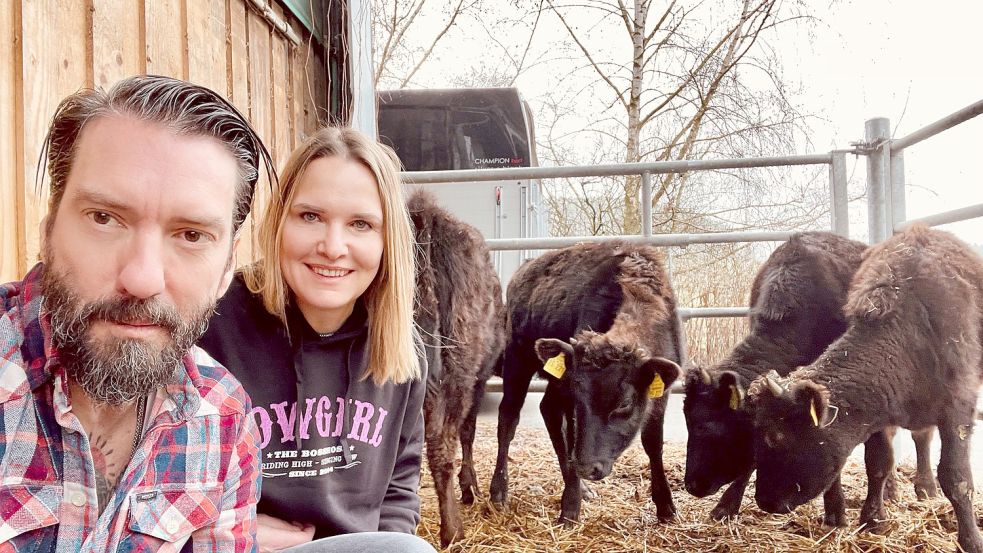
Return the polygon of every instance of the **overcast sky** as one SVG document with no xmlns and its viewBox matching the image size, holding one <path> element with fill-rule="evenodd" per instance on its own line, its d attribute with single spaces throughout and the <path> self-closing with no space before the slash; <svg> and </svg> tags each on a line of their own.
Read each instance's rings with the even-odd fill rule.
<svg viewBox="0 0 983 553">
<path fill-rule="evenodd" d="M 790 37 L 785 71 L 791 76 L 798 72 L 807 93 L 802 99 L 827 114 L 829 125 L 813 124 L 813 141 L 818 151 L 848 147 L 850 142 L 862 138 L 866 118 L 889 117 L 897 139 L 983 98 L 983 2 L 976 0 L 937 0 L 930 2 L 875 0 L 848 0 L 817 6 L 816 15 L 825 22 L 813 37 Z M 983 202 L 983 115 L 905 151 L 908 219 Z M 978 220 L 944 227 L 975 243 L 983 243 L 983 224 Z M 862 205 L 859 213 L 852 213 L 853 225 L 859 232 L 865 230 L 866 209 Z M 848 163 L 861 183 L 865 179 L 865 163 Z"/>
<path fill-rule="evenodd" d="M 820 22 L 809 33 L 792 26 L 781 26 L 784 36 L 771 40 L 781 53 L 786 77 L 803 88 L 798 100 L 800 111 L 821 117 L 810 122 L 812 149 L 789 153 L 815 153 L 850 147 L 850 143 L 863 138 L 865 119 L 882 116 L 890 119 L 897 139 L 983 98 L 983 0 L 934 0 L 928 3 L 905 0 L 810 0 L 814 15 Z M 905 151 L 908 219 L 983 202 L 983 115 Z M 430 87 L 448 86 L 446 79 L 456 71 L 487 62 L 485 55 L 492 47 L 487 35 L 467 27 L 464 21 L 448 36 L 449 52 L 437 53 L 418 75 Z M 554 67 L 545 66 L 521 75 L 516 85 L 531 100 L 551 86 Z M 944 226 L 969 242 L 983 243 L 983 220 Z M 866 239 L 866 205 L 858 202 L 851 207 L 851 235 Z M 866 172 L 865 159 L 848 156 L 848 173 L 856 190 L 863 190 Z M 553 41 L 562 31 L 553 17 L 544 15 L 537 40 Z M 418 36 L 429 34 L 424 28 Z"/>
</svg>

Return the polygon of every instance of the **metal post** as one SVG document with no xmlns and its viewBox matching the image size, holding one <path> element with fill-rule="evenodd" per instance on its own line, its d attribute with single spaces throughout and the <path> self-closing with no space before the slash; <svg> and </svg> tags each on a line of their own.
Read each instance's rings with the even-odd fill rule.
<svg viewBox="0 0 983 553">
<path fill-rule="evenodd" d="M 830 215 L 831 219 L 830 226 L 831 231 L 843 237 L 849 237 L 848 201 L 846 169 L 846 152 L 831 152 L 832 156 L 829 173 L 830 189 Z"/>
<path fill-rule="evenodd" d="M 649 237 L 652 235 L 652 194 L 651 173 L 645 172 L 641 174 L 642 180 L 642 219 L 641 223 L 642 229 L 642 236 Z"/>
<path fill-rule="evenodd" d="M 904 158 L 904 150 L 898 149 L 893 149 L 893 142 L 890 157 L 891 199 L 890 211 L 891 215 L 890 225 L 888 231 L 888 236 L 892 235 L 894 229 L 907 218 L 906 209 Z"/>
<path fill-rule="evenodd" d="M 867 161 L 868 240 L 872 245 L 880 242 L 890 236 L 890 232 L 887 228 L 887 224 L 891 219 L 888 215 L 889 174 L 890 170 L 889 147 L 890 123 L 888 118 L 874 118 L 865 122 L 865 141 L 876 149 L 868 153 Z"/>
<path fill-rule="evenodd" d="M 880 159 L 880 165 L 882 169 L 883 197 L 883 202 L 882 217 L 879 237 L 878 242 L 884 240 L 893 235 L 893 216 L 891 212 L 893 205 L 893 191 L 891 175 L 891 146 L 889 138 L 881 144 L 876 154 Z"/>
</svg>

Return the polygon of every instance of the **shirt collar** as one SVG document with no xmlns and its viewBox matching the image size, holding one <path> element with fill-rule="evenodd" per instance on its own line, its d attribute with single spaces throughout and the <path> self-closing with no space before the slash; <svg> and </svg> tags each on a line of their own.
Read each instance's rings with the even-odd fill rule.
<svg viewBox="0 0 983 553">
<path fill-rule="evenodd" d="M 50 328 L 47 316 L 42 315 L 43 297 L 40 290 L 40 284 L 43 271 L 43 263 L 37 263 L 22 280 L 2 285 L 0 292 L 0 304 L 3 308 L 0 319 L 4 332 L 2 348 L 0 352 L 0 403 L 20 398 L 50 381 L 57 364 L 48 361 L 54 358 L 50 338 Z"/>
</svg>

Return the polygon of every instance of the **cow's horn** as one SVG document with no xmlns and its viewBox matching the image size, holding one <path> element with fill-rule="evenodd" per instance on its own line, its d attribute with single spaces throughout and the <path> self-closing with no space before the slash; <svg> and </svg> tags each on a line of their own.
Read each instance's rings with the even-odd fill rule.
<svg viewBox="0 0 983 553">
<path fill-rule="evenodd" d="M 712 384 L 712 380 L 711 376 L 706 369 L 700 367 L 700 375 L 705 385 L 709 386 Z"/>
<path fill-rule="evenodd" d="M 768 388 L 772 394 L 776 397 L 781 396 L 783 392 L 782 388 L 773 380 L 769 377 L 765 376 Z"/>
</svg>

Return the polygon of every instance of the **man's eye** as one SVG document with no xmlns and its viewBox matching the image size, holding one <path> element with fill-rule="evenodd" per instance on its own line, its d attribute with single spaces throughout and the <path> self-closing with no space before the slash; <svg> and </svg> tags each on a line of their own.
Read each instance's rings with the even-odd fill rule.
<svg viewBox="0 0 983 553">
<path fill-rule="evenodd" d="M 99 225 L 105 225 L 109 224 L 112 220 L 112 216 L 104 212 L 98 211 L 90 214 L 94 222 Z"/>
<path fill-rule="evenodd" d="M 183 237 L 187 242 L 192 243 L 197 243 L 203 240 L 204 236 L 201 232 L 192 230 L 188 230 L 183 232 Z"/>
</svg>

